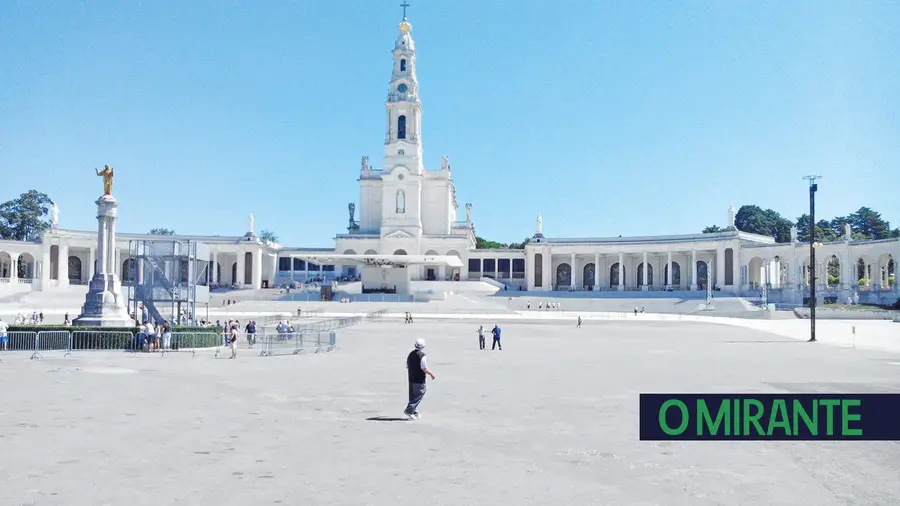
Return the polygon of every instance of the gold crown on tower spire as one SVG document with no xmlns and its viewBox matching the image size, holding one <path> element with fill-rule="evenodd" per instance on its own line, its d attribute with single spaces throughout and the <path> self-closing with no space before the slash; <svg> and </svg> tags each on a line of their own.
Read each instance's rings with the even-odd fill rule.
<svg viewBox="0 0 900 506">
<path fill-rule="evenodd" d="M 406 14 L 406 10 L 410 5 L 405 1 L 400 5 L 403 9 L 403 18 L 399 26 L 399 30 L 403 33 L 407 33 L 411 31 L 411 26 L 407 19 Z"/>
</svg>

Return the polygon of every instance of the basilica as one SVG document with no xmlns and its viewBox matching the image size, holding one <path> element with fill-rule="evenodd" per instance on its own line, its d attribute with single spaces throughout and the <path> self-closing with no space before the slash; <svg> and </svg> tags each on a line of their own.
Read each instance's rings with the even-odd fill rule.
<svg viewBox="0 0 900 506">
<path fill-rule="evenodd" d="M 205 245 L 198 272 L 206 272 L 200 284 L 253 288 L 274 287 L 310 279 L 357 278 L 373 262 L 405 268 L 406 277 L 418 284 L 486 280 L 507 290 L 586 292 L 671 292 L 714 291 L 722 295 L 757 296 L 764 290 L 772 302 L 800 303 L 809 292 L 809 273 L 815 269 L 819 295 L 841 301 L 854 297 L 873 302 L 893 302 L 900 294 L 893 272 L 894 260 L 900 258 L 900 239 L 854 241 L 848 229 L 838 241 L 816 245 L 816 264 L 810 262 L 810 245 L 799 242 L 794 232 L 790 243 L 775 243 L 773 238 L 738 231 L 734 225 L 734 208 L 722 212 L 724 231 L 719 233 L 605 238 L 553 238 L 551 225 L 546 236 L 541 216 L 536 216 L 532 238 L 523 249 L 476 249 L 475 230 L 469 203 L 460 210 L 449 159 L 443 156 L 440 168 L 423 167 L 422 118 L 415 45 L 410 22 L 403 17 L 393 46 L 385 123 L 384 152 L 378 169 L 363 156 L 358 173 L 359 202 L 350 204 L 347 232 L 336 234 L 334 248 L 321 249 L 283 246 L 262 241 L 253 231 L 252 217 L 245 233 L 233 236 L 176 236 L 157 239 L 194 241 Z M 0 292 L 28 290 L 52 291 L 89 282 L 95 262 L 98 233 L 61 228 L 56 210 L 51 215 L 52 226 L 37 243 L 0 240 Z M 119 233 L 117 238 L 115 265 L 120 266 L 123 284 L 129 284 L 129 243 L 156 238 L 143 234 Z"/>
</svg>

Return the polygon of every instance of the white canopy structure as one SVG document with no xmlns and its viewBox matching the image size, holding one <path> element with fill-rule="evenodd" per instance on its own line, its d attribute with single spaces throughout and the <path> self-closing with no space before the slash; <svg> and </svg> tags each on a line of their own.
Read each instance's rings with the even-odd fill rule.
<svg viewBox="0 0 900 506">
<path fill-rule="evenodd" d="M 290 257 L 299 259 L 321 265 L 325 264 L 336 265 L 353 265 L 387 267 L 407 267 L 413 265 L 441 265 L 453 268 L 462 268 L 462 261 L 458 256 L 407 255 L 339 255 L 317 254 L 291 254 Z"/>
<path fill-rule="evenodd" d="M 462 261 L 458 256 L 450 255 L 364 255 L 342 254 L 338 255 L 318 254 L 291 254 L 290 257 L 322 265 L 358 265 L 362 267 L 360 276 L 363 292 L 377 292 L 382 291 L 400 294 L 409 294 L 411 277 L 408 267 L 421 265 L 440 266 L 446 266 L 452 269 L 462 269 Z"/>
</svg>

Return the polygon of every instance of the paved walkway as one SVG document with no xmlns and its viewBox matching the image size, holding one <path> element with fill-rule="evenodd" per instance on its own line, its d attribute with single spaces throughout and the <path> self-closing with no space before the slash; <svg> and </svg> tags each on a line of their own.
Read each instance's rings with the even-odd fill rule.
<svg viewBox="0 0 900 506">
<path fill-rule="evenodd" d="M 793 319 L 789 320 L 745 319 L 741 318 L 710 317 L 690 315 L 616 313 L 592 313 L 557 311 L 541 311 L 521 312 L 510 314 L 486 314 L 475 311 L 460 311 L 444 314 L 413 313 L 416 319 L 422 321 L 432 320 L 517 322 L 526 321 L 537 323 L 575 322 L 580 315 L 584 321 L 675 322 L 683 322 L 727 325 L 749 328 L 799 340 L 808 340 L 810 335 L 810 320 Z M 835 346 L 887 351 L 900 353 L 900 323 L 883 320 L 817 320 L 817 340 L 823 344 Z M 390 319 L 403 318 L 403 313 L 388 313 L 383 316 Z M 324 313 L 320 316 L 331 317 L 346 316 L 346 313 Z"/>
<path fill-rule="evenodd" d="M 378 321 L 342 330 L 338 352 L 264 358 L 241 349 L 237 360 L 214 359 L 212 353 L 166 355 L 78 352 L 65 359 L 48 352 L 42 362 L 11 353 L 0 365 L 0 384 L 5 385 L 0 413 L 0 505 L 80 506 L 283 505 L 470 505 L 654 505 L 667 506 L 900 504 L 900 444 L 888 443 L 818 442 L 639 442 L 637 398 L 640 392 L 900 392 L 900 354 L 811 345 L 751 329 L 690 322 L 653 321 L 647 314 L 644 322 L 587 320 L 579 330 L 572 319 L 539 323 L 504 321 L 504 351 L 477 350 L 477 321 Z M 430 383 L 417 422 L 400 421 L 407 391 L 404 359 L 416 337 L 423 337 L 437 380 Z"/>
</svg>

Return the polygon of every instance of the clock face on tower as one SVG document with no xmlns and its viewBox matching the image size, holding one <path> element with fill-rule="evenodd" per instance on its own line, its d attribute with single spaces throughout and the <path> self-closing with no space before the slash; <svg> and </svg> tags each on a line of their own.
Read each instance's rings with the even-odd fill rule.
<svg viewBox="0 0 900 506">
<path fill-rule="evenodd" d="M 405 93 L 408 91 L 408 87 L 407 86 L 405 83 L 402 83 L 397 86 L 397 91 L 400 93 Z"/>
</svg>

